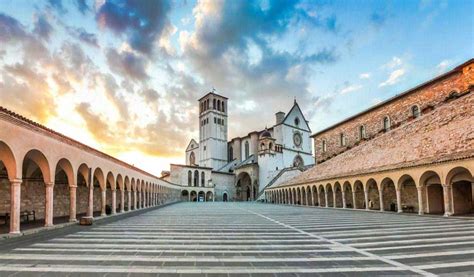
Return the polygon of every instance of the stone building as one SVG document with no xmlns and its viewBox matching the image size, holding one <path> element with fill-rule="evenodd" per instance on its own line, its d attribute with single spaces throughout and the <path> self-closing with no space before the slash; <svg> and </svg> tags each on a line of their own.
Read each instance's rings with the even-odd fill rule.
<svg viewBox="0 0 474 277">
<path fill-rule="evenodd" d="M 290 181 L 270 186 L 266 191 L 266 200 L 277 203 L 311 205 L 327 207 L 366 209 L 400 212 L 410 212 L 451 215 L 474 213 L 473 199 L 474 149 L 474 60 L 472 59 L 444 74 L 411 89 L 323 130 L 313 134 L 316 166 Z"/>
<path fill-rule="evenodd" d="M 267 185 L 273 183 L 292 167 L 294 173 L 300 173 L 308 168 L 315 162 L 312 155 L 311 130 L 296 100 L 288 113 L 280 112 L 276 113 L 276 121 L 268 128 L 251 132 L 246 135 L 228 140 L 228 99 L 211 91 L 199 100 L 199 142 L 193 139 L 189 143 L 185 151 L 186 165 L 171 165 L 171 172 L 165 179 L 183 186 L 182 199 L 192 201 L 202 200 L 233 201 L 245 201 L 256 200 Z M 207 194 L 211 197 L 202 197 Z"/>
</svg>

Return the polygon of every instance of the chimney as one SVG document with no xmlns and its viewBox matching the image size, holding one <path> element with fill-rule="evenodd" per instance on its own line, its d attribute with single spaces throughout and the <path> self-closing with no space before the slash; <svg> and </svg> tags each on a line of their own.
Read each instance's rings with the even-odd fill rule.
<svg viewBox="0 0 474 277">
<path fill-rule="evenodd" d="M 280 111 L 281 112 L 278 112 L 274 115 L 276 115 L 276 123 L 277 125 L 283 122 L 283 121 L 285 117 L 285 113 Z"/>
</svg>

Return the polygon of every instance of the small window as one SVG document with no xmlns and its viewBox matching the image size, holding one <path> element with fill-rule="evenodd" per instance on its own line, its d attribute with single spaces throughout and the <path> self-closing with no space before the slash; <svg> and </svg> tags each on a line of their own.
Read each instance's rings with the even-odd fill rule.
<svg viewBox="0 0 474 277">
<path fill-rule="evenodd" d="M 225 111 L 224 101 L 223 100 L 221 104 L 222 106 L 221 108 L 222 112 L 226 112 Z"/>
<path fill-rule="evenodd" d="M 366 138 L 366 130 L 364 125 L 360 125 L 362 126 L 359 126 L 359 139 L 361 140 L 365 138 Z"/>
<path fill-rule="evenodd" d="M 299 126 L 300 121 L 298 117 L 296 117 L 294 121 L 294 122 L 296 126 Z"/>
<path fill-rule="evenodd" d="M 261 145 L 261 150 L 264 150 L 265 149 L 265 145 L 266 144 L 262 143 L 261 143 L 260 147 Z"/>
<path fill-rule="evenodd" d="M 217 110 L 220 111 L 220 106 L 221 108 L 220 101 L 221 100 L 218 100 L 217 103 Z"/>
<path fill-rule="evenodd" d="M 188 186 L 192 186 L 192 173 L 190 169 L 188 172 Z"/>
<path fill-rule="evenodd" d="M 327 150 L 326 140 L 322 140 L 322 151 L 324 154 Z"/>
<path fill-rule="evenodd" d="M 272 150 L 273 146 L 273 145 L 270 141 L 269 146 L 269 150 Z"/>
<path fill-rule="evenodd" d="M 340 135 L 340 146 L 346 146 L 346 139 L 344 134 L 342 132 Z"/>
<path fill-rule="evenodd" d="M 245 143 L 245 158 L 246 160 L 249 156 L 249 149 L 250 151 L 249 147 L 249 143 L 247 140 Z"/>
<path fill-rule="evenodd" d="M 213 99 L 213 109 L 216 109 L 216 99 Z"/>
<path fill-rule="evenodd" d="M 417 105 L 413 105 L 415 106 L 412 106 L 411 111 L 413 119 L 414 118 L 418 118 L 421 114 L 420 115 L 420 110 L 418 106 Z"/>
<path fill-rule="evenodd" d="M 216 125 L 217 122 L 217 118 L 214 117 L 214 122 Z"/>
<path fill-rule="evenodd" d="M 389 131 L 391 126 L 390 119 L 388 116 L 385 116 L 383 120 L 383 125 L 384 131 Z"/>
</svg>

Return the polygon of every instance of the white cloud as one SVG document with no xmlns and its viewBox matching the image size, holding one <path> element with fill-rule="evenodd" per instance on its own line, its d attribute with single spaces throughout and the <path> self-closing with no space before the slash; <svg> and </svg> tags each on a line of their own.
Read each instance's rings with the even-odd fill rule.
<svg viewBox="0 0 474 277">
<path fill-rule="evenodd" d="M 398 70 L 394 70 L 390 75 L 387 80 L 379 84 L 379 87 L 385 87 L 383 86 L 393 85 L 400 81 L 400 78 L 405 74 L 405 70 L 403 69 L 396 69 Z"/>
<path fill-rule="evenodd" d="M 340 94 L 345 94 L 355 91 L 360 90 L 362 87 L 362 85 L 351 85 L 347 86 L 342 89 L 341 88 Z"/>
<path fill-rule="evenodd" d="M 394 56 L 390 61 L 382 66 L 382 68 L 391 69 L 392 69 L 399 66 L 403 63 L 401 58 Z"/>
<path fill-rule="evenodd" d="M 371 74 L 369 73 L 361 73 L 359 76 L 360 79 L 369 79 L 371 76 Z"/>
<path fill-rule="evenodd" d="M 439 73 L 441 73 L 446 72 L 448 67 L 452 64 L 452 61 L 447 59 L 442 61 L 435 67 L 437 68 Z"/>
</svg>

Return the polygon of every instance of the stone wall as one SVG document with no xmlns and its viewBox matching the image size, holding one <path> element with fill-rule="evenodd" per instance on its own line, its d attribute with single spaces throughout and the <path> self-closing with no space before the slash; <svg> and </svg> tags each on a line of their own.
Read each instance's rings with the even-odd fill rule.
<svg viewBox="0 0 474 277">
<path fill-rule="evenodd" d="M 392 129 L 404 124 L 410 123 L 413 120 L 411 110 L 412 106 L 417 105 L 422 113 L 428 113 L 431 109 L 440 105 L 448 98 L 452 92 L 462 93 L 469 89 L 473 85 L 474 71 L 474 63 L 471 63 L 456 69 L 444 76 L 419 88 L 415 88 L 412 92 L 408 93 L 404 96 L 377 107 L 371 110 L 332 128 L 317 134 L 314 138 L 314 145 L 316 162 L 320 163 L 328 159 L 360 144 L 365 144 L 367 141 L 360 141 L 359 136 L 359 126 L 364 125 L 366 130 L 366 134 L 367 140 L 384 133 L 383 126 L 383 121 L 385 116 L 389 116 Z M 341 133 L 345 135 L 346 145 L 342 146 L 340 142 L 340 137 Z M 322 151 L 322 140 L 326 140 L 326 152 Z"/>
</svg>

